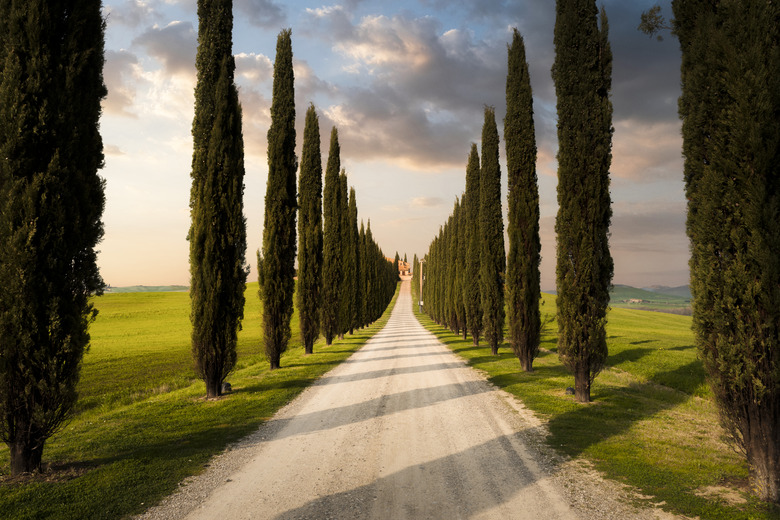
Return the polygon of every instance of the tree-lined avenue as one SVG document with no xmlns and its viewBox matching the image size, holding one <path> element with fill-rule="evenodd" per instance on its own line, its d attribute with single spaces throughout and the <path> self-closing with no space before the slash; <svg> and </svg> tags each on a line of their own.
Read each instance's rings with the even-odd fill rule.
<svg viewBox="0 0 780 520">
<path fill-rule="evenodd" d="M 507 403 L 508 394 L 498 391 L 424 329 L 413 315 L 409 281 L 403 281 L 398 302 L 386 327 L 346 362 L 329 373 L 227 456 L 241 460 L 235 471 L 215 477 L 208 472 L 219 472 L 219 461 L 179 493 L 149 513 L 149 517 L 224 518 L 520 518 L 547 519 L 576 518 L 554 479 L 535 461 L 524 439 L 540 425 L 530 415 L 520 414 Z"/>
</svg>

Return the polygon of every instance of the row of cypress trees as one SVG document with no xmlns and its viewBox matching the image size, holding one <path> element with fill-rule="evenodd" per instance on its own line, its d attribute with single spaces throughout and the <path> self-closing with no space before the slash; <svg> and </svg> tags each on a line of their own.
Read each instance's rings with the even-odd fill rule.
<svg viewBox="0 0 780 520">
<path fill-rule="evenodd" d="M 432 243 L 425 258 L 425 280 L 422 288 L 426 311 L 438 323 L 447 326 L 456 333 L 471 333 L 475 346 L 483 333 L 494 355 L 503 340 L 505 314 L 504 307 L 504 288 L 505 264 L 503 219 L 501 207 L 501 178 L 499 160 L 499 142 L 494 109 L 485 107 L 482 138 L 482 165 L 476 143 L 472 145 L 467 167 L 465 192 L 460 200 L 456 200 L 453 212 Z"/>
<path fill-rule="evenodd" d="M 695 339 L 725 428 L 747 457 L 751 490 L 763 500 L 780 502 L 780 304 L 780 111 L 780 8 L 777 3 L 757 0 L 673 0 L 674 21 L 668 26 L 656 6 L 644 14 L 640 29 L 652 34 L 660 28 L 672 29 L 679 40 L 682 53 L 679 111 L 682 122 L 685 193 L 688 201 L 687 232 L 691 246 L 690 271 Z"/>
<path fill-rule="evenodd" d="M 321 302 L 319 308 L 322 333 L 328 346 L 336 337 L 343 338 L 345 334 L 366 326 L 380 317 L 395 292 L 397 272 L 393 278 L 393 264 L 387 261 L 378 245 L 374 241 L 369 222 L 367 227 L 362 223 L 358 230 L 358 212 L 354 186 L 347 190 L 348 182 L 346 172 L 341 168 L 340 147 L 337 128 L 332 127 L 328 159 L 325 173 L 323 211 L 324 216 L 323 231 Z M 311 352 L 311 346 L 307 346 L 307 352 Z M 314 298 L 313 292 L 309 297 Z"/>
<path fill-rule="evenodd" d="M 304 350 L 310 354 L 321 330 L 328 342 L 378 319 L 396 290 L 391 267 L 373 240 L 370 228 L 358 230 L 358 215 L 354 188 L 349 193 L 346 174 L 340 167 L 340 149 L 337 129 L 333 128 L 324 185 L 324 202 L 318 116 L 313 105 L 307 109 L 298 194 L 293 59 L 291 32 L 288 28 L 278 35 L 274 69 L 271 123 L 268 133 L 268 166 L 262 251 L 258 251 L 259 295 L 263 303 L 264 348 L 271 369 L 279 369 L 290 339 L 295 289 L 295 259 L 298 252 L 298 305 Z M 199 45 L 197 59 L 196 115 L 193 124 L 192 225 L 189 237 L 191 248 L 192 350 L 198 370 L 206 385 L 208 398 L 221 395 L 223 381 L 235 364 L 237 335 L 243 315 L 244 294 L 247 272 L 245 263 L 246 235 L 243 213 L 243 144 L 240 108 L 233 79 L 234 63 L 232 52 L 232 0 L 199 0 Z"/>
<path fill-rule="evenodd" d="M 509 185 L 509 251 L 508 264 L 504 246 L 504 231 L 500 195 L 499 139 L 493 108 L 486 108 L 482 137 L 482 160 L 476 144 L 472 144 L 466 167 L 466 189 L 460 200 L 456 200 L 453 212 L 432 243 L 425 258 L 426 275 L 423 288 L 426 309 L 435 321 L 466 337 L 471 334 L 475 347 L 483 335 L 495 355 L 503 340 L 505 317 L 505 291 L 508 298 L 510 342 L 524 369 L 532 371 L 532 362 L 538 350 L 540 325 L 539 306 L 539 269 L 540 249 L 538 215 L 539 202 L 535 167 L 536 151 L 533 121 L 532 97 L 523 40 L 518 31 L 514 29 L 512 42 L 508 49 L 507 106 L 505 129 Z M 420 266 L 415 259 L 415 273 Z"/>
<path fill-rule="evenodd" d="M 523 39 L 515 28 L 508 54 L 506 93 L 507 112 L 504 129 L 508 175 L 508 223 L 509 255 L 505 257 L 500 195 L 499 143 L 493 110 L 487 107 L 483 126 L 481 164 L 476 145 L 472 145 L 467 165 L 465 194 L 455 204 L 454 211 L 431 244 L 424 263 L 427 276 L 422 289 L 427 311 L 433 319 L 457 332 L 470 333 L 476 346 L 482 334 L 495 355 L 504 338 L 504 294 L 507 298 L 509 341 L 524 371 L 533 371 L 533 360 L 538 355 L 541 326 L 540 310 L 540 277 L 539 200 L 536 170 L 536 152 L 532 94 Z M 612 107 L 610 100 L 612 59 L 608 39 L 608 22 L 603 8 L 599 19 L 594 0 L 557 1 L 555 35 L 556 56 L 552 72 L 558 101 L 558 193 L 559 211 L 556 219 L 559 358 L 575 376 L 575 398 L 581 402 L 590 402 L 590 385 L 603 366 L 607 355 L 605 324 L 613 266 L 607 239 L 610 221 L 609 170 L 611 161 Z"/>
</svg>

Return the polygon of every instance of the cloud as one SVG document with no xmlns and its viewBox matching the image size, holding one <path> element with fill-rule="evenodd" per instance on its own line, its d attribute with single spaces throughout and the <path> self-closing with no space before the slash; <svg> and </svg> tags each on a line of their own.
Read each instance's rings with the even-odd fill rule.
<svg viewBox="0 0 780 520">
<path fill-rule="evenodd" d="M 611 173 L 618 178 L 630 179 L 639 182 L 656 182 L 662 179 L 678 179 L 682 177 L 683 162 L 681 154 L 682 143 L 680 123 L 677 119 L 670 122 L 653 122 L 633 120 L 625 120 L 614 123 L 615 131 L 613 138 L 613 158 Z"/>
<path fill-rule="evenodd" d="M 108 94 L 102 105 L 104 110 L 108 114 L 132 117 L 137 117 L 132 108 L 135 102 L 136 94 L 134 82 L 138 79 L 137 69 L 138 59 L 136 55 L 124 50 L 115 51 L 107 50 L 105 54 L 106 60 L 103 73 Z"/>
<path fill-rule="evenodd" d="M 273 63 L 268 57 L 261 54 L 247 53 L 235 54 L 236 76 L 254 84 L 266 83 L 270 83 L 273 78 Z"/>
<path fill-rule="evenodd" d="M 283 27 L 286 23 L 286 17 L 285 8 L 270 0 L 235 0 L 235 9 L 244 15 L 249 23 L 257 27 L 268 29 L 275 29 Z"/>
<path fill-rule="evenodd" d="M 195 58 L 197 46 L 197 34 L 191 22 L 174 21 L 163 27 L 155 24 L 133 40 L 133 44 L 142 47 L 148 55 L 156 59 L 162 63 L 167 74 L 176 75 L 195 76 Z"/>
<path fill-rule="evenodd" d="M 109 24 L 121 24 L 132 28 L 136 28 L 146 23 L 151 19 L 158 17 L 158 14 L 150 2 L 142 0 L 127 0 L 119 5 L 109 5 L 104 8 L 104 13 Z"/>
<path fill-rule="evenodd" d="M 484 104 L 501 106 L 505 77 L 505 42 L 491 45 L 475 38 L 470 32 L 453 29 L 443 31 L 438 21 L 430 17 L 413 18 L 405 15 L 387 16 L 366 16 L 353 24 L 348 13 L 341 7 L 310 9 L 313 23 L 323 25 L 335 51 L 347 59 L 344 69 L 360 80 L 353 85 L 344 85 L 329 92 L 333 102 L 323 109 L 325 118 L 339 127 L 342 146 L 355 158 L 364 160 L 381 158 L 418 170 L 438 170 L 462 164 L 472 141 L 479 139 Z"/>
<path fill-rule="evenodd" d="M 410 205 L 414 208 L 430 208 L 442 206 L 444 202 L 442 198 L 436 197 L 416 197 L 411 200 Z"/>
<path fill-rule="evenodd" d="M 107 144 L 105 145 L 104 146 L 104 152 L 106 155 L 113 156 L 121 156 L 126 154 L 121 150 L 119 146 L 111 144 Z"/>
<path fill-rule="evenodd" d="M 267 153 L 267 133 L 271 123 L 270 110 L 270 100 L 258 91 L 251 88 L 239 88 L 239 98 L 242 109 L 242 123 L 244 138 L 244 147 L 246 155 L 251 155 L 264 158 Z"/>
</svg>

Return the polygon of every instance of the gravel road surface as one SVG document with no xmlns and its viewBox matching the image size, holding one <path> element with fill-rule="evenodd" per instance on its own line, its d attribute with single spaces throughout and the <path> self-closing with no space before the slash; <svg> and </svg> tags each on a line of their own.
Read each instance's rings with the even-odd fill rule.
<svg viewBox="0 0 780 520">
<path fill-rule="evenodd" d="M 409 282 L 403 281 L 398 302 L 386 327 L 348 360 L 325 376 L 254 433 L 213 460 L 204 473 L 186 481 L 178 492 L 140 518 L 155 519 L 379 519 L 576 519 L 670 518 L 658 510 L 637 510 L 624 502 L 626 492 L 617 484 L 600 479 L 592 470 L 552 454 L 544 444 L 545 427 L 508 394 L 495 388 L 427 332 L 413 316 Z"/>
</svg>

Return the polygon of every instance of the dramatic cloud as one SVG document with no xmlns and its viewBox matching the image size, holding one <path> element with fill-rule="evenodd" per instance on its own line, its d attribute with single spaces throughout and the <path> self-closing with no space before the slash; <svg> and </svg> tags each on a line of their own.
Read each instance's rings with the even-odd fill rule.
<svg viewBox="0 0 780 520">
<path fill-rule="evenodd" d="M 436 170 L 461 164 L 471 142 L 480 135 L 482 121 L 482 109 L 485 104 L 500 105 L 505 78 L 501 72 L 505 58 L 502 46 L 492 48 L 482 41 L 475 41 L 469 32 L 452 29 L 442 31 L 439 23 L 431 17 L 411 18 L 402 15 L 364 17 L 355 25 L 342 7 L 309 10 L 317 23 L 325 24 L 337 52 L 348 59 L 344 70 L 361 79 L 360 86 L 341 87 L 338 101 L 325 109 L 325 116 L 339 128 L 342 141 L 358 159 L 382 158 L 419 170 Z"/>
<path fill-rule="evenodd" d="M 174 21 L 163 27 L 155 25 L 134 39 L 133 44 L 143 48 L 148 55 L 160 61 L 163 65 L 167 74 L 176 75 L 195 76 L 195 57 L 197 46 L 197 34 L 191 22 Z"/>
<path fill-rule="evenodd" d="M 286 24 L 286 16 L 284 8 L 270 0 L 235 0 L 235 9 L 240 13 L 244 15 L 249 23 L 255 26 L 267 29 L 278 29 Z"/>
</svg>

